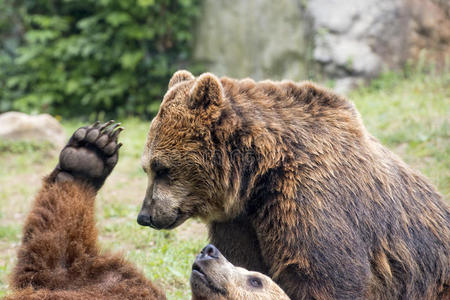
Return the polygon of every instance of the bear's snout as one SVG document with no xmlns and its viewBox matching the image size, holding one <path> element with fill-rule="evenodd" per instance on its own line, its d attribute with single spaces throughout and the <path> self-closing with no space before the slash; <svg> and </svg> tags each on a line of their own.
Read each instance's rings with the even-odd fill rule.
<svg viewBox="0 0 450 300">
<path fill-rule="evenodd" d="M 137 219 L 137 223 L 142 226 L 151 226 L 152 222 L 151 220 L 151 216 L 149 215 L 143 214 L 142 212 L 138 215 Z"/>
<path fill-rule="evenodd" d="M 220 255 L 220 251 L 214 246 L 215 245 L 209 244 L 201 250 L 200 254 L 198 255 L 196 260 L 199 261 L 201 260 L 218 259 Z"/>
<path fill-rule="evenodd" d="M 192 266 L 192 271 L 197 271 L 204 275 L 212 270 L 219 268 L 227 264 L 227 261 L 216 247 L 211 244 L 206 245 L 196 257 L 194 262 Z"/>
<path fill-rule="evenodd" d="M 205 271 L 212 268 L 217 268 L 218 265 L 222 265 L 224 261 L 219 258 L 223 257 L 220 252 L 214 245 L 210 244 L 208 244 L 208 245 L 204 247 L 198 255 L 197 255 L 192 267 L 192 271 L 196 271 L 201 273 L 201 274 L 205 275 Z"/>
</svg>

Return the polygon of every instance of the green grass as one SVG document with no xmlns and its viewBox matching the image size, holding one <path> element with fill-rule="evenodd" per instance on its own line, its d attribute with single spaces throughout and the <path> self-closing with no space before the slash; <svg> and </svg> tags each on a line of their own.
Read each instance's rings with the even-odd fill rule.
<svg viewBox="0 0 450 300">
<path fill-rule="evenodd" d="M 47 151 L 51 148 L 51 144 L 48 142 L 39 143 L 35 141 L 31 141 L 27 142 L 23 141 L 14 141 L 0 140 L 0 153 L 2 152 L 15 153 L 29 153 L 39 151 L 43 151 L 43 152 Z"/>
<path fill-rule="evenodd" d="M 410 165 L 419 170 L 433 181 L 448 202 L 450 191 L 450 72 L 445 72 L 439 76 L 427 74 L 418 70 L 407 75 L 392 73 L 388 73 L 373 81 L 370 86 L 353 92 L 350 97 L 357 107 L 368 130 L 385 145 L 396 153 Z"/>
<path fill-rule="evenodd" d="M 0 225 L 0 240 L 5 241 L 10 241 L 15 242 L 19 240 L 20 232 L 21 234 L 20 227 L 17 223 L 17 225 Z"/>
<path fill-rule="evenodd" d="M 149 124 L 149 122 L 135 119 L 128 119 L 123 122 L 126 129 L 121 135 L 122 147 L 118 165 L 99 194 L 96 205 L 100 240 L 105 249 L 122 252 L 153 280 L 166 290 L 169 299 L 189 299 L 190 293 L 188 282 L 191 264 L 197 252 L 207 243 L 205 228 L 195 220 L 190 220 L 174 231 L 156 231 L 136 225 L 136 217 L 144 195 L 146 186 L 146 178 L 140 166 L 140 158 Z M 448 201 L 450 193 L 450 73 L 437 76 L 421 72 L 411 72 L 408 76 L 391 73 L 383 75 L 368 87 L 362 88 L 350 94 L 349 98 L 354 101 L 369 131 L 408 163 L 428 176 Z M 16 144 L 12 145 L 2 142 L 0 146 L 0 160 L 2 164 L 0 171 L 0 298 L 7 293 L 7 274 L 11 271 L 20 239 L 20 231 L 34 195 L 40 186 L 42 177 L 50 172 L 55 164 L 57 156 L 46 147 L 40 148 L 35 145 Z M 84 123 L 77 121 L 62 121 L 68 135 Z"/>
</svg>

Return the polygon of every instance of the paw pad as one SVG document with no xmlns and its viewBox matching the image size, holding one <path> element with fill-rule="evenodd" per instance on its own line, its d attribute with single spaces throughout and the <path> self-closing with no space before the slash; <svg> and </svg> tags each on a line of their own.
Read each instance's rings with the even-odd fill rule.
<svg viewBox="0 0 450 300">
<path fill-rule="evenodd" d="M 61 152 L 58 166 L 56 170 L 60 172 L 55 177 L 57 181 L 67 181 L 72 178 L 81 180 L 93 184 L 98 190 L 102 185 L 117 163 L 118 159 L 118 151 L 122 144 L 118 142 L 118 136 L 124 129 L 120 124 L 111 120 L 103 124 L 97 122 L 89 126 L 80 128 L 76 130 L 65 147 Z"/>
</svg>

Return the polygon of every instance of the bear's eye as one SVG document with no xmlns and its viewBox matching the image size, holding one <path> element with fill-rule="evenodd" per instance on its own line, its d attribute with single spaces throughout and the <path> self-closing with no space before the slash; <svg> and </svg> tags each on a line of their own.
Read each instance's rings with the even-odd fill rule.
<svg viewBox="0 0 450 300">
<path fill-rule="evenodd" d="M 249 277 L 248 282 L 252 287 L 258 288 L 262 288 L 263 286 L 263 284 L 260 278 L 254 277 Z"/>
<path fill-rule="evenodd" d="M 168 174 L 169 172 L 169 168 L 165 166 L 165 165 L 160 162 L 156 160 L 153 160 L 150 166 L 152 170 L 156 175 L 157 176 L 164 176 Z"/>
<path fill-rule="evenodd" d="M 158 161 L 154 160 L 151 164 L 151 168 L 155 175 L 155 180 L 159 180 L 162 182 L 164 182 L 170 184 L 172 180 L 171 179 L 170 175 L 169 168 L 162 164 Z"/>
<path fill-rule="evenodd" d="M 161 168 L 155 171 L 157 177 L 167 177 L 169 173 L 169 172 L 168 168 Z"/>
</svg>

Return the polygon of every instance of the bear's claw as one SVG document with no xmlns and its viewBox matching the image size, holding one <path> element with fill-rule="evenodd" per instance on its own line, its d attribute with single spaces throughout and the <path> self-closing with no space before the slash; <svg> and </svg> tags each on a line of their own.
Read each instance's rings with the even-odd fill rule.
<svg viewBox="0 0 450 300">
<path fill-rule="evenodd" d="M 72 136 L 68 143 L 60 153 L 59 162 L 57 166 L 50 177 L 53 181 L 60 182 L 74 180 L 80 180 L 92 184 L 96 190 L 100 189 L 108 175 L 109 175 L 117 163 L 118 159 L 118 151 L 122 144 L 118 142 L 118 136 L 124 129 L 120 123 L 116 123 L 112 120 L 102 124 L 98 121 L 91 125 L 77 129 Z"/>
</svg>

